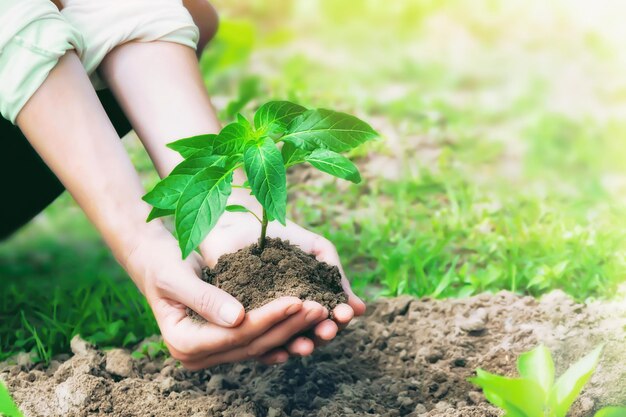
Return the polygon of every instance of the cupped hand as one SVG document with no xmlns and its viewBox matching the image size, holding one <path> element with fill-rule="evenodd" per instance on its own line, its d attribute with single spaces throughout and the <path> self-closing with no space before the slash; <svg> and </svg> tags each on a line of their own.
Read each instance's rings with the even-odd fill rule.
<svg viewBox="0 0 626 417">
<path fill-rule="evenodd" d="M 304 302 L 294 297 L 282 297 L 246 314 L 242 306 L 233 296 L 199 279 L 203 261 L 195 252 L 183 261 L 176 241 L 163 226 L 154 221 L 146 234 L 140 237 L 123 263 L 130 275 L 144 294 L 153 311 L 165 342 L 172 356 L 192 371 L 228 362 L 234 362 L 250 359 L 258 359 L 267 364 L 287 361 L 287 352 L 275 348 L 286 344 L 295 336 L 328 318 L 328 311 L 317 303 L 309 301 Z M 208 323 L 199 323 L 185 314 L 188 306 L 206 319 Z"/>
<path fill-rule="evenodd" d="M 338 267 L 342 277 L 342 286 L 348 298 L 347 304 L 338 304 L 333 311 L 333 320 L 327 319 L 320 322 L 313 329 L 311 338 L 302 336 L 289 341 L 284 348 L 289 353 L 302 356 L 310 354 L 316 345 L 323 344 L 333 339 L 339 330 L 343 328 L 356 316 L 362 315 L 365 311 L 365 304 L 354 294 L 344 272 L 337 252 L 333 244 L 329 240 L 306 229 L 288 220 L 286 226 L 272 221 L 268 226 L 267 233 L 268 237 L 280 238 L 298 246 L 305 252 L 313 254 L 319 260 Z M 206 263 L 213 268 L 221 255 L 234 252 L 258 241 L 260 234 L 260 225 L 257 219 L 249 213 L 233 212 L 225 212 L 220 218 L 217 224 L 200 246 L 200 250 Z M 227 204 L 242 205 L 260 216 L 261 208 L 256 199 L 243 189 L 234 189 Z M 272 355 L 283 355 L 287 353 L 279 349 L 271 351 L 267 358 Z"/>
</svg>

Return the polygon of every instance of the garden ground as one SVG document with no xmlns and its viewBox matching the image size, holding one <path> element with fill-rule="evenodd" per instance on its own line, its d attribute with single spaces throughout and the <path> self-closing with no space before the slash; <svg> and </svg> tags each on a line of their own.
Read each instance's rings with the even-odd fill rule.
<svg viewBox="0 0 626 417">
<path fill-rule="evenodd" d="M 606 343 L 601 363 L 584 394 L 575 403 L 569 415 L 573 417 L 589 416 L 604 405 L 626 404 L 626 364 L 623 360 L 623 342 L 626 335 L 626 306 L 622 303 L 581 305 L 557 290 L 538 301 L 530 297 L 521 297 L 504 291 L 494 295 L 485 294 L 461 300 L 416 299 L 409 296 L 379 300 L 365 317 L 358 319 L 338 340 L 307 358 L 293 359 L 285 364 L 270 367 L 251 363 L 225 365 L 199 372 L 187 372 L 155 350 L 152 358 L 118 349 L 102 352 L 76 337 L 72 343 L 73 358 L 51 362 L 47 368 L 26 363 L 0 370 L 21 408 L 32 416 L 182 416 L 204 417 L 211 416 L 392 416 L 463 416 L 492 417 L 501 416 L 501 412 L 486 403 L 478 389 L 466 381 L 478 366 L 515 377 L 515 357 L 542 341 L 556 353 L 557 375 L 600 343 Z"/>
</svg>

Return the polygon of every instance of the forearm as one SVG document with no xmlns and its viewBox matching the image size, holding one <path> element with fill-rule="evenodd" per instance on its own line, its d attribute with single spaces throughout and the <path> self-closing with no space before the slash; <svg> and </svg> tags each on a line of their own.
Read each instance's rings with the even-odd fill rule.
<svg viewBox="0 0 626 417">
<path fill-rule="evenodd" d="M 118 46 L 105 59 L 100 68 L 101 74 L 111 88 L 138 135 L 144 144 L 161 176 L 167 175 L 181 160 L 179 155 L 165 146 L 169 142 L 182 138 L 201 134 L 216 133 L 221 129 L 200 75 L 197 59 L 193 50 L 185 46 L 168 42 L 142 42 L 133 42 Z"/>
<path fill-rule="evenodd" d="M 113 127 L 107 117 L 76 55 L 71 52 L 65 55 L 18 115 L 17 123 L 32 145 L 63 183 L 97 228 L 122 264 L 132 249 L 138 235 L 159 225 L 146 225 L 145 220 L 150 209 L 141 199 L 143 191 L 140 181 Z"/>
<path fill-rule="evenodd" d="M 167 148 L 166 144 L 179 139 L 196 135 L 219 132 L 221 127 L 205 87 L 194 51 L 183 45 L 159 41 L 146 43 L 134 42 L 120 45 L 107 56 L 100 67 L 101 74 L 113 91 L 151 157 L 160 175 L 164 178 L 182 159 L 178 153 Z M 241 184 L 246 180 L 242 169 L 235 172 L 235 183 Z M 234 195 L 241 194 L 242 199 L 250 195 L 246 192 L 235 190 Z M 152 69 L 146 72 L 146 68 Z"/>
</svg>

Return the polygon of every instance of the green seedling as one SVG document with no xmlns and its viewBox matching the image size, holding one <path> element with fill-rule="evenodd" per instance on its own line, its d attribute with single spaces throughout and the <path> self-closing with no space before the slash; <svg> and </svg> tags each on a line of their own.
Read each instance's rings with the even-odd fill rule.
<svg viewBox="0 0 626 417">
<path fill-rule="evenodd" d="M 626 417 L 626 408 L 624 407 L 607 407 L 598 411 L 595 415 L 595 417 Z"/>
<path fill-rule="evenodd" d="M 156 340 L 152 341 L 144 341 L 132 352 L 131 356 L 136 359 L 140 359 L 145 358 L 154 359 L 158 357 L 168 355 L 169 351 L 163 340 Z"/>
<path fill-rule="evenodd" d="M 22 413 L 21 413 L 4 384 L 0 381 L 0 416 L 11 417 L 23 417 Z"/>
<path fill-rule="evenodd" d="M 541 345 L 536 348 L 521 355 L 518 359 L 517 366 L 521 378 L 509 378 L 489 373 L 479 368 L 476 372 L 477 376 L 469 380 L 475 384 L 481 387 L 487 400 L 496 406 L 506 411 L 506 417 L 565 417 L 569 409 L 595 370 L 602 351 L 601 345 L 574 364 L 568 369 L 555 381 L 555 373 L 553 360 L 550 352 L 545 346 Z M 625 417 L 625 409 L 617 407 L 609 407 L 598 412 L 595 417 L 620 416 Z"/>
<path fill-rule="evenodd" d="M 171 173 L 142 198 L 154 207 L 147 220 L 173 214 L 176 233 L 183 257 L 187 257 L 195 249 L 211 230 L 224 211 L 252 213 L 261 224 L 260 249 L 264 249 L 268 222 L 276 220 L 285 226 L 287 197 L 286 168 L 303 163 L 307 163 L 328 174 L 357 183 L 361 181 L 358 169 L 352 162 L 341 154 L 375 138 L 377 134 L 368 124 L 351 115 L 324 109 L 309 109 L 287 101 L 272 101 L 261 106 L 256 112 L 252 123 L 239 113 L 236 121 L 227 125 L 217 134 L 206 134 L 179 140 L 166 145 L 181 154 L 184 159 Z M 256 214 L 244 206 L 226 204 L 232 189 L 233 171 L 242 167 L 247 175 L 247 182 L 236 187 L 248 189 L 256 198 L 262 207 L 262 213 Z"/>
</svg>

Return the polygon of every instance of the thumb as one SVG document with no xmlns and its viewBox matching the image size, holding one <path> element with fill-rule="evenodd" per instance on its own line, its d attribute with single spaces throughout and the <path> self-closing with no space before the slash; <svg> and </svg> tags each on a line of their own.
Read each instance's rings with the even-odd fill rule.
<svg viewBox="0 0 626 417">
<path fill-rule="evenodd" d="M 190 308 L 208 321 L 214 324 L 226 327 L 233 327 L 239 325 L 245 316 L 245 311 L 242 305 L 235 297 L 220 289 L 199 279 L 195 274 L 176 281 L 176 288 L 170 290 L 170 297 Z"/>
</svg>

